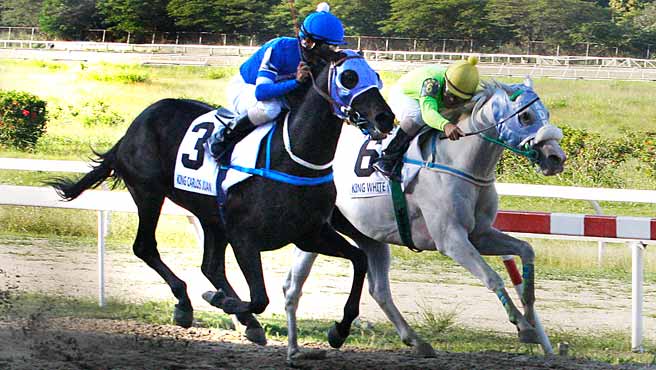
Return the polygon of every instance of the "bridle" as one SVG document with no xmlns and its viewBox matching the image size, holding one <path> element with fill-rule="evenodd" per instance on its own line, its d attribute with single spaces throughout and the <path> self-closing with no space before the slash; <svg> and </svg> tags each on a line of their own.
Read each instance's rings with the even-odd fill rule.
<svg viewBox="0 0 656 370">
<path fill-rule="evenodd" d="M 484 134 L 484 132 L 490 130 L 490 129 L 499 127 L 509 120 L 518 115 L 540 100 L 539 96 L 535 97 L 514 112 L 501 120 L 483 128 L 465 133 L 463 137 L 479 135 L 485 140 L 500 146 L 527 158 L 533 163 L 537 162 L 539 154 L 536 150 L 526 146 L 526 149 L 517 148 L 508 144 L 502 140 Z M 510 100 L 514 101 L 517 97 L 523 93 L 523 90 L 519 90 L 511 95 Z M 440 140 L 446 139 L 448 137 L 440 137 Z"/>
<path fill-rule="evenodd" d="M 348 55 L 334 62 L 330 62 L 328 76 L 328 91 L 324 92 L 317 84 L 314 75 L 310 71 L 310 76 L 313 89 L 325 100 L 332 106 L 336 108 L 341 114 L 343 119 L 348 123 L 358 128 L 365 134 L 371 134 L 366 126 L 370 122 L 349 104 L 346 104 L 332 98 L 331 94 L 332 82 L 335 77 L 336 68 L 348 60 L 353 59 L 364 59 L 364 57 L 357 55 Z"/>
</svg>

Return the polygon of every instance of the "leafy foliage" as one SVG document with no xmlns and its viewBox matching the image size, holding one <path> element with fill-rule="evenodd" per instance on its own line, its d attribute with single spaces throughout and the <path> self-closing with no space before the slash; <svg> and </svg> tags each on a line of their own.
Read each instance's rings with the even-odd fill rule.
<svg viewBox="0 0 656 370">
<path fill-rule="evenodd" d="M 648 175 L 656 179 L 656 132 L 632 132 L 618 138 L 607 138 L 585 130 L 562 126 L 564 136 L 561 145 L 568 158 L 565 170 L 559 177 L 559 184 L 613 187 L 623 188 L 623 179 L 617 168 L 628 163 L 634 159 L 638 159 L 637 165 L 643 167 Z M 524 158 L 514 155 L 504 155 L 497 168 L 497 174 L 501 177 L 534 183 L 540 181 L 544 182 L 544 178 L 529 170 Z"/>
<path fill-rule="evenodd" d="M 5 0 L 0 3 L 0 23 L 4 26 L 33 26 L 38 24 L 38 18 L 39 12 L 42 6 L 43 0 Z"/>
<path fill-rule="evenodd" d="M 44 0 L 39 15 L 39 24 L 42 30 L 52 36 L 59 37 L 70 40 L 76 39 L 80 39 L 86 30 L 99 26 L 99 18 L 95 8 L 96 4 L 96 0 Z"/>
<path fill-rule="evenodd" d="M 97 5 L 99 13 L 103 16 L 103 23 L 113 30 L 129 32 L 161 30 L 173 30 L 173 21 L 167 12 L 168 0 L 147 0 L 143 1 L 121 0 L 100 0 Z"/>
<path fill-rule="evenodd" d="M 31 94 L 23 92 L 13 91 L 0 91 L 0 144 L 10 146 L 19 149 L 26 149 L 33 148 L 36 144 L 38 140 L 45 132 L 47 115 L 46 114 L 46 102 Z"/>
</svg>

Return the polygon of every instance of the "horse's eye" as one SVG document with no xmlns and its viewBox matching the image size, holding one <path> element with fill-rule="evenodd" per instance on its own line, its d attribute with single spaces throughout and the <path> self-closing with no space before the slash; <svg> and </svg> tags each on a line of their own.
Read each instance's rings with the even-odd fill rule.
<svg viewBox="0 0 656 370">
<path fill-rule="evenodd" d="M 533 120 L 532 121 L 531 113 L 528 111 L 522 112 L 519 116 L 520 123 L 525 126 L 529 125 L 531 124 Z"/>
<path fill-rule="evenodd" d="M 347 89 L 352 89 L 357 85 L 358 81 L 358 75 L 355 71 L 351 70 L 346 70 L 341 73 L 340 78 L 339 76 L 341 85 Z"/>
</svg>

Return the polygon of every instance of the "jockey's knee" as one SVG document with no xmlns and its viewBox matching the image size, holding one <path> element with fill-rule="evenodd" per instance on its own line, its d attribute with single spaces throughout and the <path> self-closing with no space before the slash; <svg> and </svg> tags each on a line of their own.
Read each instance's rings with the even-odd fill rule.
<svg viewBox="0 0 656 370">
<path fill-rule="evenodd" d="M 266 123 L 271 121 L 278 117 L 282 109 L 281 104 L 277 101 L 266 102 L 260 101 L 256 105 L 253 109 L 249 110 L 249 117 L 253 123 L 253 124 L 258 125 Z"/>
</svg>

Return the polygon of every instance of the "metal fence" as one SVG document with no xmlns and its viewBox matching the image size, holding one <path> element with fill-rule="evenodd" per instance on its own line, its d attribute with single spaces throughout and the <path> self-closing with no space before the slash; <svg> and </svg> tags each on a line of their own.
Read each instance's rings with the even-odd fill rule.
<svg viewBox="0 0 656 370">
<path fill-rule="evenodd" d="M 469 53 L 493 53 L 535 55 L 613 57 L 628 57 L 653 59 L 652 45 L 637 45 L 631 48 L 623 48 L 591 42 L 582 42 L 571 45 L 562 45 L 541 41 L 515 42 L 503 42 L 496 40 L 453 39 L 449 38 L 437 39 L 367 36 L 346 36 L 350 48 L 377 51 L 407 51 Z M 104 29 L 90 29 L 82 33 L 79 41 L 118 42 L 133 44 L 213 45 L 258 46 L 274 36 L 268 35 L 254 35 L 205 32 L 121 32 Z M 0 40 L 50 40 L 38 27 L 0 27 Z"/>
</svg>

